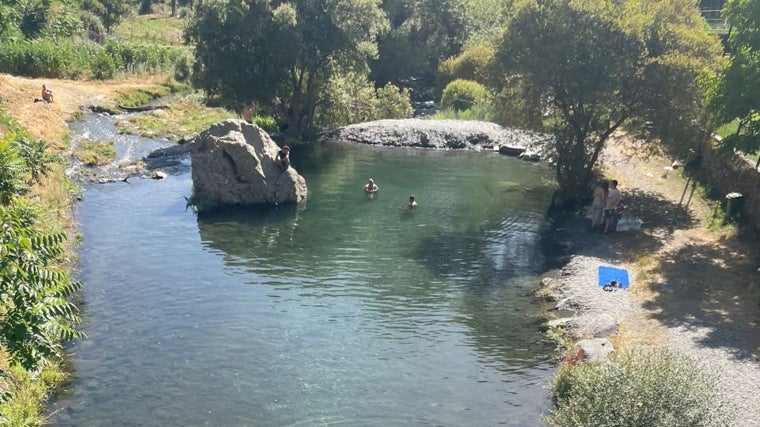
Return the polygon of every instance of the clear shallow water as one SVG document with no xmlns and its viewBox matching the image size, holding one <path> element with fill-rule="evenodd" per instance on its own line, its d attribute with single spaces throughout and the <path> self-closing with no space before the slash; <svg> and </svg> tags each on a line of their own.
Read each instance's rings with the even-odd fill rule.
<svg viewBox="0 0 760 427">
<path fill-rule="evenodd" d="M 292 160 L 310 188 L 306 207 L 236 211 L 198 217 L 184 207 L 192 185 L 189 171 L 174 174 L 164 181 L 136 180 L 88 187 L 77 213 L 84 236 L 78 278 L 84 282 L 84 327 L 90 338 L 72 345 L 73 381 L 51 406 L 53 424 L 84 426 L 154 425 L 275 426 L 347 425 L 354 426 L 440 425 L 452 426 L 539 425 L 538 416 L 549 408 L 546 386 L 552 373 L 551 345 L 538 330 L 538 306 L 528 293 L 545 269 L 544 251 L 540 243 L 546 226 L 542 214 L 552 191 L 549 168 L 489 153 L 455 153 L 326 144 L 320 147 L 296 149 Z M 377 197 L 369 200 L 360 189 L 368 177 L 374 177 L 381 189 Z M 401 209 L 412 192 L 420 205 L 414 212 Z"/>
</svg>

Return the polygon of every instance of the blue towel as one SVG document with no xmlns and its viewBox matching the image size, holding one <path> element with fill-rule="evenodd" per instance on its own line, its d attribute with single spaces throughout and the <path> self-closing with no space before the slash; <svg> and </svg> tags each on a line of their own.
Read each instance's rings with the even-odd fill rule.
<svg viewBox="0 0 760 427">
<path fill-rule="evenodd" d="M 601 287 L 609 284 L 613 280 L 621 284 L 622 289 L 627 289 L 629 286 L 629 276 L 627 270 L 623 269 L 605 266 L 600 266 L 598 269 L 598 285 Z"/>
</svg>

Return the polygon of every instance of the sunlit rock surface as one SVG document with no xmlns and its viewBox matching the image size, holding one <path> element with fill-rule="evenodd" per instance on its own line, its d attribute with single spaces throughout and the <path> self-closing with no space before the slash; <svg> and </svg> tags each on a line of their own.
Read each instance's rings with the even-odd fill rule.
<svg viewBox="0 0 760 427">
<path fill-rule="evenodd" d="M 307 190 L 305 180 L 292 166 L 284 170 L 275 162 L 279 147 L 266 132 L 257 126 L 241 120 L 227 120 L 213 125 L 196 137 L 191 145 L 192 176 L 195 196 L 222 204 L 238 205 L 273 204 L 292 202 L 300 202 L 306 198 Z"/>
</svg>

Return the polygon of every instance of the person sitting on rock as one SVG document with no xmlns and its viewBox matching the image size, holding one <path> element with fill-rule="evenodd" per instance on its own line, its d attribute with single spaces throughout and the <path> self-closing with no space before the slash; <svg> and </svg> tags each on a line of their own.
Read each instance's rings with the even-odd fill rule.
<svg viewBox="0 0 760 427">
<path fill-rule="evenodd" d="M 289 146 L 285 145 L 278 151 L 277 158 L 277 164 L 284 170 L 288 169 L 290 165 L 290 160 L 289 155 L 290 151 Z"/>
</svg>

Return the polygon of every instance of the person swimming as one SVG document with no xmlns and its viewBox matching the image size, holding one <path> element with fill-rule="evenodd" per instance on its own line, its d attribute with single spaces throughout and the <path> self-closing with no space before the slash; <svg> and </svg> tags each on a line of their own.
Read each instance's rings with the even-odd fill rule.
<svg viewBox="0 0 760 427">
<path fill-rule="evenodd" d="M 417 207 L 418 205 L 415 199 L 415 196 L 410 194 L 408 202 L 406 206 L 407 209 L 413 209 Z"/>
<path fill-rule="evenodd" d="M 378 192 L 379 188 L 375 183 L 373 179 L 371 177 L 365 185 L 364 184 L 363 190 L 368 194 L 373 194 Z"/>
</svg>

